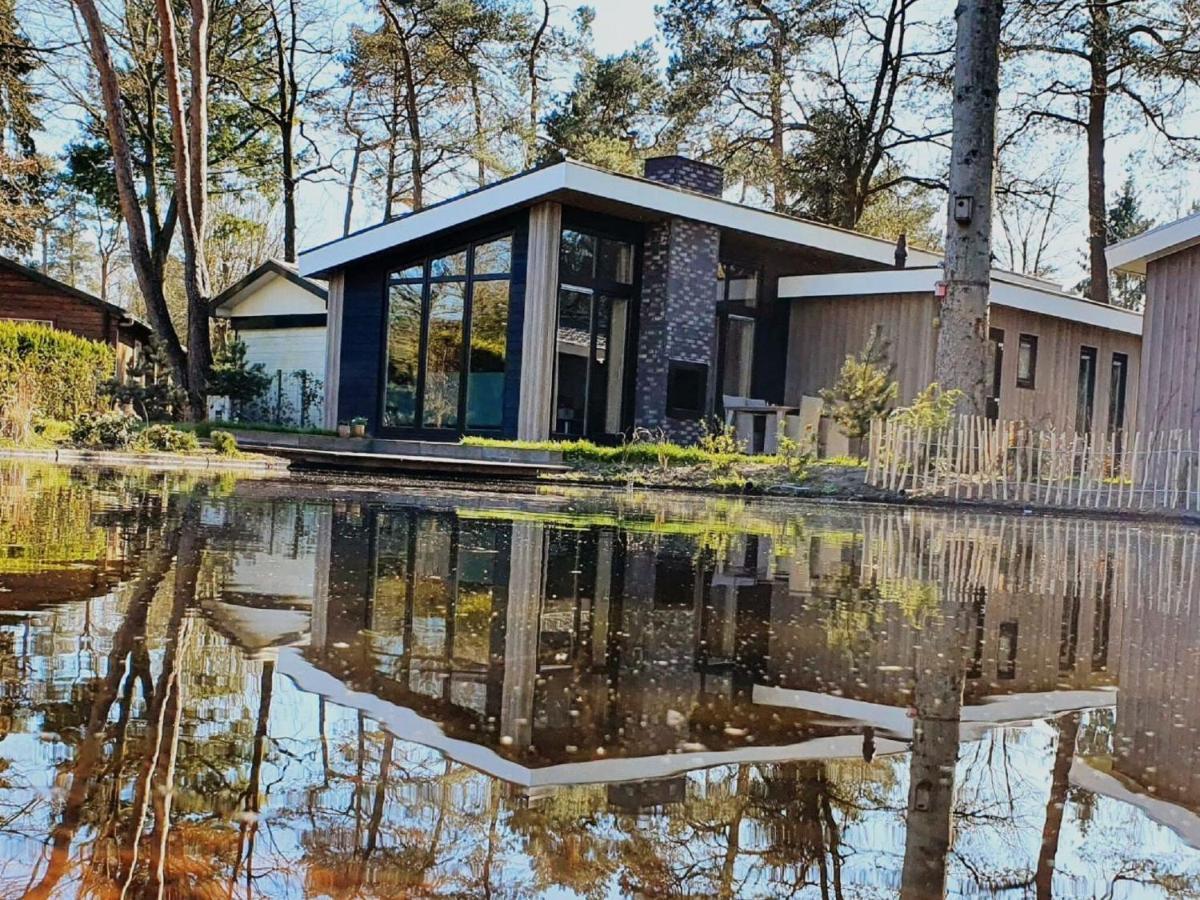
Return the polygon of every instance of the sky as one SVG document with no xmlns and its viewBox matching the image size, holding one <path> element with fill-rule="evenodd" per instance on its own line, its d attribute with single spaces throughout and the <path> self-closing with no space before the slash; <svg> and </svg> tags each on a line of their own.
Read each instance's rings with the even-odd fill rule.
<svg viewBox="0 0 1200 900">
<path fill-rule="evenodd" d="M 1144 146 L 1145 133 L 1135 128 L 1114 136 L 1109 143 L 1109 194 L 1115 194 L 1127 173 L 1133 173 L 1141 190 L 1144 208 L 1160 223 L 1187 213 L 1200 192 L 1200 174 L 1195 166 L 1175 165 L 1161 168 Z M 594 8 L 593 38 L 596 50 L 600 55 L 618 54 L 649 38 L 656 38 L 654 0 L 552 0 L 557 17 L 565 24 L 579 5 L 586 2 Z M 1073 141 L 1068 152 L 1080 154 L 1067 162 L 1067 177 L 1072 184 L 1060 207 L 1062 215 L 1061 230 L 1055 238 L 1051 256 L 1058 269 L 1054 279 L 1072 287 L 1082 275 L 1086 234 L 1083 146 Z M 345 197 L 343 186 L 332 182 L 302 184 L 299 201 L 299 247 L 312 246 L 340 236 Z M 68 118 L 51 115 L 47 119 L 54 124 L 38 139 L 41 151 L 55 155 L 75 133 L 75 123 Z M 377 223 L 380 211 L 361 190 L 356 200 L 355 229 Z M 1200 123 L 1179 123 L 1181 131 L 1200 133 Z M 360 13 L 366 8 L 357 0 L 338 0 Z M 35 17 L 25 24 L 33 29 L 47 25 Z"/>
</svg>

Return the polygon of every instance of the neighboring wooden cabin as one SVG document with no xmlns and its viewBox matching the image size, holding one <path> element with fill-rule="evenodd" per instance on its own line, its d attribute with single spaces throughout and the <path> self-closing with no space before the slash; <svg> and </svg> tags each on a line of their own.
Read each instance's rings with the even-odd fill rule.
<svg viewBox="0 0 1200 900">
<path fill-rule="evenodd" d="M 326 364 L 326 289 L 301 276 L 287 263 L 272 259 L 263 263 L 212 301 L 211 308 L 213 317 L 228 322 L 235 335 L 246 344 L 249 364 L 260 364 L 276 382 L 256 416 L 308 425 L 320 420 Z M 301 412 L 301 396 L 310 391 L 310 409 Z"/>
<path fill-rule="evenodd" d="M 1195 214 L 1109 247 L 1107 253 L 1109 267 L 1116 272 L 1146 276 L 1145 322 L 1138 427 L 1144 431 L 1179 429 L 1200 430 L 1200 259 L 1200 214 Z"/>
<path fill-rule="evenodd" d="M 1039 280 L 994 271 L 990 320 L 994 365 L 988 413 L 993 417 L 1022 421 L 1034 426 L 1101 434 L 1133 425 L 1141 354 L 1140 315 L 1068 295 Z M 877 324 L 888 341 L 903 404 L 934 380 L 938 302 L 936 291 L 942 270 L 925 268 L 886 272 L 780 278 L 779 297 L 793 299 L 788 345 L 797 350 L 788 354 L 785 397 L 790 405 L 833 384 L 846 357 L 858 353 Z"/>
<path fill-rule="evenodd" d="M 73 333 L 82 337 L 106 343 L 115 350 L 117 362 L 116 376 L 123 381 L 128 368 L 149 338 L 151 329 L 123 309 L 5 257 L 0 257 L 0 319 L 41 324 Z"/>
</svg>

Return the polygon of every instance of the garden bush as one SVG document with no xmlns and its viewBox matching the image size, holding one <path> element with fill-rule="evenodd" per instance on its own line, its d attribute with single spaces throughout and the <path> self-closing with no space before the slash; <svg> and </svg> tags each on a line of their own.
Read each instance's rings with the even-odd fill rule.
<svg viewBox="0 0 1200 900">
<path fill-rule="evenodd" d="M 32 396 L 35 413 L 43 417 L 71 420 L 83 413 L 98 411 L 104 403 L 100 388 L 111 377 L 116 365 L 113 351 L 105 344 L 41 325 L 0 321 L 0 400 L 6 400 L 24 389 Z"/>
<path fill-rule="evenodd" d="M 139 450 L 150 452 L 167 452 L 180 453 L 193 452 L 199 449 L 199 443 L 195 434 L 189 431 L 183 431 L 166 424 L 155 424 L 147 427 L 138 434 L 134 442 L 135 447 Z"/>
<path fill-rule="evenodd" d="M 121 412 L 109 412 L 105 413 L 85 413 L 75 418 L 71 433 L 71 441 L 78 446 L 94 449 L 122 449 L 128 447 L 137 434 L 138 419 Z"/>
<path fill-rule="evenodd" d="M 239 451 L 236 438 L 231 432 L 222 430 L 213 430 L 210 435 L 210 439 L 213 449 L 218 455 L 227 456 L 237 456 Z"/>
</svg>

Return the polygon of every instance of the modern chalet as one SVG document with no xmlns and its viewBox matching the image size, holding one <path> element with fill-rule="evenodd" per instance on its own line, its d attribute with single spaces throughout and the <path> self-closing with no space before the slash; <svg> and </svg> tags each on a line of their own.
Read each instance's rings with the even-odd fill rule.
<svg viewBox="0 0 1200 900">
<path fill-rule="evenodd" d="M 787 413 L 831 384 L 846 355 L 858 352 L 877 327 L 888 340 L 904 401 L 932 381 L 942 261 L 940 254 L 723 200 L 723 171 L 680 156 L 648 159 L 641 179 L 570 161 L 542 167 L 302 253 L 300 274 L 329 282 L 325 417 L 327 425 L 362 416 L 375 437 L 455 441 L 466 433 L 536 440 L 554 437 L 614 440 L 636 428 L 660 429 L 678 441 L 694 440 L 706 416 L 757 405 Z M 1133 414 L 1140 361 L 1141 316 L 1066 294 L 1049 282 L 997 271 L 993 277 L 991 324 L 996 357 L 991 414 L 1044 426 L 1090 431 L 1123 427 Z"/>
</svg>

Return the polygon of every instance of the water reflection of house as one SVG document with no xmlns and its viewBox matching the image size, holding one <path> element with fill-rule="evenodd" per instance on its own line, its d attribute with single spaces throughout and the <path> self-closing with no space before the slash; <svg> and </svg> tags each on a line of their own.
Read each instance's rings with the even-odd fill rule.
<svg viewBox="0 0 1200 900">
<path fill-rule="evenodd" d="M 202 604 L 217 625 L 253 656 L 264 652 L 272 647 L 297 642 L 309 631 L 312 604 L 327 571 L 325 554 L 329 541 L 325 534 L 330 516 L 328 507 L 292 500 L 269 500 L 260 502 L 229 504 L 214 501 L 202 510 L 202 521 L 211 528 L 210 550 L 218 562 L 219 589 Z"/>
<path fill-rule="evenodd" d="M 326 514 L 305 544 L 317 580 L 285 590 L 269 578 L 262 595 L 315 598 L 309 650 L 280 660 L 281 670 L 306 688 L 362 709 L 406 737 L 433 746 L 531 792 L 549 783 L 668 779 L 687 769 L 723 760 L 823 758 L 861 754 L 863 723 L 877 725 L 880 753 L 901 748 L 912 730 L 907 711 L 919 647 L 961 645 L 966 674 L 963 738 L 993 725 L 1117 703 L 1114 771 L 1136 784 L 1197 807 L 1195 715 L 1169 705 L 1170 698 L 1193 697 L 1200 678 L 1200 625 L 1189 603 L 1192 557 L 1172 545 L 1176 533 L 1111 524 L 887 511 L 868 512 L 858 524 L 808 522 L 796 540 L 737 534 L 722 543 L 687 533 L 585 526 L 567 516 L 474 509 L 424 509 L 341 502 Z M 270 561 L 295 535 L 279 528 L 259 552 Z M 658 805 L 671 789 L 660 784 L 640 799 L 621 796 L 622 805 Z M 294 510 L 274 512 L 276 522 L 297 521 Z"/>
<path fill-rule="evenodd" d="M 479 514 L 356 508 L 334 516 L 328 597 L 315 609 L 310 661 L 361 697 L 380 698 L 437 724 L 448 739 L 481 745 L 521 772 L 513 777 L 532 786 L 542 777 L 617 781 L 652 777 L 640 760 L 661 755 L 662 776 L 701 764 L 701 757 L 665 759 L 663 755 L 704 748 L 704 765 L 726 758 L 791 758 L 804 741 L 846 739 L 841 748 L 820 744 L 826 756 L 859 753 L 856 723 L 817 722 L 810 713 L 755 706 L 749 694 L 765 644 L 742 633 L 762 629 L 765 618 L 744 615 L 725 657 L 705 653 L 704 628 L 722 629 L 707 619 L 714 572 L 690 538 L 638 537 L 606 528 L 569 528 Z"/>
</svg>

